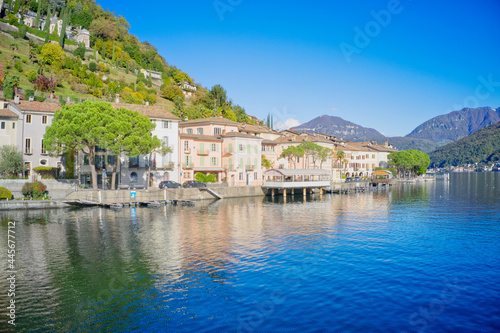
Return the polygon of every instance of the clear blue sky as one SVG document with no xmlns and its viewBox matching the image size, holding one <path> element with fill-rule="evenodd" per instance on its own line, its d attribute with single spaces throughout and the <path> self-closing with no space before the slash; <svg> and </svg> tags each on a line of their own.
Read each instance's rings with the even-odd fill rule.
<svg viewBox="0 0 500 333">
<path fill-rule="evenodd" d="M 294 124 L 303 123 L 323 114 L 338 116 L 366 127 L 372 127 L 388 136 L 405 135 L 427 119 L 465 107 L 487 106 L 500 107 L 500 0 L 452 1 L 410 0 L 392 1 L 271 1 L 251 0 L 155 1 L 134 2 L 110 0 L 97 3 L 125 17 L 131 25 L 130 31 L 142 41 L 154 44 L 167 62 L 185 71 L 199 83 L 209 88 L 220 83 L 234 102 L 244 107 L 248 113 L 263 119 L 272 111 L 276 123 Z"/>
</svg>

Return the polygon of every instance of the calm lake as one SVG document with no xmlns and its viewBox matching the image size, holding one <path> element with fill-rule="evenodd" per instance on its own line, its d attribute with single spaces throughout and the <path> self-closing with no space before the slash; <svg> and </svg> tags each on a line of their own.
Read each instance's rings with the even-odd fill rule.
<svg viewBox="0 0 500 333">
<path fill-rule="evenodd" d="M 8 221 L 15 221 L 15 279 L 16 331 L 21 332 L 294 332 L 499 332 L 500 326 L 500 173 L 495 173 L 451 174 L 449 182 L 441 181 L 396 186 L 390 191 L 309 197 L 305 203 L 300 195 L 287 200 L 266 198 L 226 199 L 218 201 L 196 202 L 195 206 L 167 206 L 157 209 L 152 208 L 39 210 L 0 212 L 0 307 L 0 331 L 10 331 L 7 314 L 9 282 L 7 248 Z"/>
</svg>

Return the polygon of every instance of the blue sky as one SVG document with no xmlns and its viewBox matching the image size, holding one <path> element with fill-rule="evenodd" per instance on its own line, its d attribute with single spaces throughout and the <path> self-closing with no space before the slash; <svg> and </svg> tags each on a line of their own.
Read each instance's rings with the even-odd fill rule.
<svg viewBox="0 0 500 333">
<path fill-rule="evenodd" d="M 500 0 L 454 1 L 407 0 L 395 1 L 317 1 L 309 3 L 301 1 L 219 0 L 193 1 L 149 1 L 142 3 L 111 0 L 97 3 L 125 17 L 131 25 L 130 31 L 141 40 L 151 42 L 168 63 L 185 71 L 199 83 L 209 88 L 220 83 L 234 102 L 244 107 L 248 113 L 263 119 L 271 112 L 281 127 L 303 123 L 323 114 L 338 116 L 366 127 L 372 127 L 388 136 L 405 135 L 427 119 L 465 107 L 490 106 L 498 109 L 500 104 Z"/>
</svg>

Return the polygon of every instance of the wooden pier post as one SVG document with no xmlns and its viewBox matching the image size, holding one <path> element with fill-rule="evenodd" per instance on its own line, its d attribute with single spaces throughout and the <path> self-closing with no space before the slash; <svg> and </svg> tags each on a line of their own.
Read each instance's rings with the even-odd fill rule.
<svg viewBox="0 0 500 333">
<path fill-rule="evenodd" d="M 305 187 L 303 190 L 303 196 L 306 197 L 307 195 L 307 191 Z"/>
<path fill-rule="evenodd" d="M 271 193 L 271 194 L 274 199 L 275 192 L 274 188 L 273 190 L 272 188 Z"/>
<path fill-rule="evenodd" d="M 286 189 L 283 189 L 283 197 L 286 198 L 287 192 L 286 194 Z"/>
</svg>

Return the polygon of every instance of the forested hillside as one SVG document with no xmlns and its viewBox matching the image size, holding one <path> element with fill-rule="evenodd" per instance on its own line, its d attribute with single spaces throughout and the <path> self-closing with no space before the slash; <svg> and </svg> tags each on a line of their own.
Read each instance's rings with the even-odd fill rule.
<svg viewBox="0 0 500 333">
<path fill-rule="evenodd" d="M 160 104 L 179 116 L 191 119 L 220 115 L 233 120 L 243 122 L 250 122 L 243 108 L 233 103 L 222 86 L 217 85 L 209 89 L 205 88 L 185 72 L 170 64 L 158 52 L 154 46 L 129 33 L 130 26 L 125 17 L 115 15 L 112 11 L 105 10 L 93 0 L 38 0 L 25 1 L 17 0 L 13 6 L 10 1 L 1 21 L 8 27 L 17 27 L 19 31 L 6 31 L 12 38 L 0 35 L 0 83 L 3 87 L 5 98 L 12 98 L 14 89 L 21 88 L 24 92 L 25 99 L 34 94 L 37 100 L 43 100 L 53 94 L 64 104 L 66 100 L 79 101 L 83 98 L 93 98 L 112 101 L 118 93 L 123 102 L 138 104 Z M 76 29 L 87 29 L 90 33 L 90 46 L 87 50 L 81 43 L 76 49 L 76 43 L 69 36 L 65 36 L 66 26 Z M 62 21 L 61 37 L 55 29 L 53 33 L 48 33 L 48 24 L 41 30 L 43 20 L 56 17 Z M 140 70 L 160 72 L 161 80 L 151 79 L 151 75 L 144 75 Z M 29 27 L 23 24 L 25 17 L 36 14 L 35 24 Z M 190 99 L 185 97 L 186 84 L 192 87 Z M 67 44 L 75 44 L 76 50 L 68 51 Z M 27 33 L 38 36 L 40 40 L 35 40 Z M 20 21 L 14 14 L 21 15 Z"/>
<path fill-rule="evenodd" d="M 486 164 L 500 161 L 500 121 L 489 126 L 479 130 L 468 136 L 452 143 L 446 145 L 436 150 L 429 155 L 431 159 L 431 166 L 436 167 L 459 166 L 476 163 L 481 164 Z"/>
</svg>

